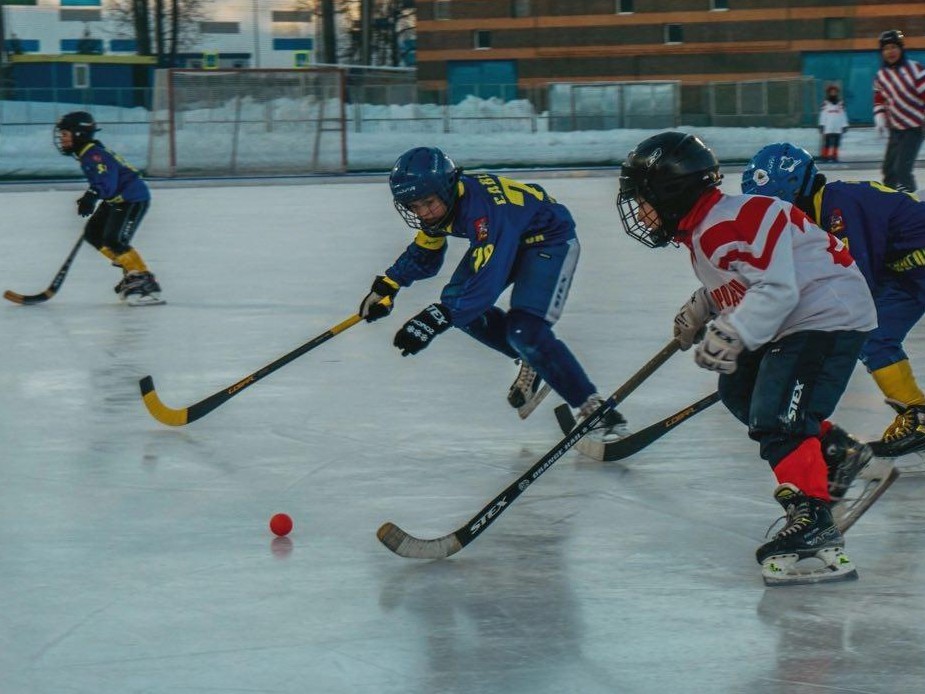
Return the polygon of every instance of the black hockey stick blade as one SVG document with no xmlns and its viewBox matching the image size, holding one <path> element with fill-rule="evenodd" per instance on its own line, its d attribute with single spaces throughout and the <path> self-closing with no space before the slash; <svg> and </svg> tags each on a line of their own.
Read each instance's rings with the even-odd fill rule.
<svg viewBox="0 0 925 694">
<path fill-rule="evenodd" d="M 594 458 L 603 462 L 613 462 L 632 456 L 656 441 L 676 427 L 700 412 L 710 407 L 720 400 L 719 392 L 714 392 L 670 416 L 618 440 L 605 442 L 585 440 L 593 447 L 582 447 L 581 451 L 585 454 L 594 453 Z"/>
<path fill-rule="evenodd" d="M 2 296 L 12 302 L 23 305 L 30 305 L 44 302 L 50 299 L 56 294 L 63 282 L 75 258 L 83 243 L 83 231 L 80 236 L 48 288 L 39 294 L 31 295 L 22 295 L 7 289 Z"/>
<path fill-rule="evenodd" d="M 378 540 L 394 553 L 406 558 L 427 559 L 443 559 L 455 554 L 470 543 L 495 521 L 510 504 L 581 439 L 598 424 L 603 417 L 632 392 L 679 349 L 678 343 L 673 339 L 577 427 L 561 440 L 528 470 L 493 499 L 463 526 L 453 532 L 435 539 L 419 539 L 409 534 L 392 522 L 386 522 L 377 531 Z"/>
<path fill-rule="evenodd" d="M 202 400 L 184 408 L 176 409 L 165 405 L 158 396 L 152 377 L 148 375 L 141 379 L 139 383 L 143 401 L 150 414 L 161 423 L 172 426 L 182 426 L 201 418 L 256 382 L 362 320 L 360 316 L 355 314 L 342 322 L 232 385 L 209 396 Z"/>
</svg>

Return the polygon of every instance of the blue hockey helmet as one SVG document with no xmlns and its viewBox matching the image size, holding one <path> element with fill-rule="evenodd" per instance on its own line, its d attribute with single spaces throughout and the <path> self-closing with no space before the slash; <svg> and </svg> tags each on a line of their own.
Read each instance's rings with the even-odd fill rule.
<svg viewBox="0 0 925 694">
<path fill-rule="evenodd" d="M 650 247 L 660 247 L 675 242 L 678 224 L 706 191 L 720 185 L 723 176 L 719 173 L 719 163 L 713 151 L 697 136 L 678 131 L 669 131 L 648 138 L 637 145 L 622 165 L 617 203 L 625 233 Z M 657 214 L 658 220 L 644 218 L 641 212 L 642 203 L 648 204 Z"/>
<path fill-rule="evenodd" d="M 65 114 L 57 121 L 53 133 L 53 141 L 58 151 L 64 155 L 68 156 L 83 148 L 88 143 L 94 140 L 94 134 L 100 130 L 90 112 L 76 111 Z M 66 131 L 71 134 L 72 144 L 68 146 L 64 146 L 61 141 L 61 131 Z"/>
<path fill-rule="evenodd" d="M 741 189 L 743 193 L 775 197 L 794 204 L 797 199 L 811 194 L 815 177 L 819 173 L 812 156 L 804 149 L 792 143 L 782 142 L 765 146 L 754 155 L 742 174 Z"/>
<path fill-rule="evenodd" d="M 458 196 L 458 183 L 462 170 L 440 149 L 432 147 L 418 147 L 407 151 L 401 155 L 392 168 L 389 178 L 389 183 L 395 206 L 405 221 L 413 228 L 424 228 L 436 230 L 443 227 L 452 216 Z M 437 195 L 447 208 L 447 215 L 436 224 L 424 225 L 421 219 L 408 208 L 412 202 L 425 198 L 431 195 Z"/>
</svg>

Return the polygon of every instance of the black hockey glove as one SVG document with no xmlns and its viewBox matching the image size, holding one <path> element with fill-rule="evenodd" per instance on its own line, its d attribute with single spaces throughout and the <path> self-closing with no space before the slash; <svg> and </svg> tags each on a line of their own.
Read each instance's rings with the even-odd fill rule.
<svg viewBox="0 0 925 694">
<path fill-rule="evenodd" d="M 370 291 L 362 301 L 357 313 L 369 323 L 389 315 L 394 305 L 394 299 L 400 288 L 398 284 L 386 276 L 380 275 L 375 278 Z M 391 301 L 381 302 L 387 297 Z"/>
<path fill-rule="evenodd" d="M 83 217 L 87 217 L 93 214 L 99 197 L 93 190 L 87 190 L 81 198 L 77 200 L 77 208 L 79 216 Z"/>
<path fill-rule="evenodd" d="M 436 336 L 444 332 L 452 326 L 451 319 L 447 308 L 439 303 L 430 305 L 414 317 L 405 323 L 401 330 L 396 333 L 393 343 L 395 347 L 401 350 L 402 356 L 412 355 L 416 354 L 428 346 Z"/>
</svg>

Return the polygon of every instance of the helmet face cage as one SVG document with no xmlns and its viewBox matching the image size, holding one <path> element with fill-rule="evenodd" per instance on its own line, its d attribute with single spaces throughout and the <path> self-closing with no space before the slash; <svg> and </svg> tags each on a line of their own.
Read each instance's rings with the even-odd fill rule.
<svg viewBox="0 0 925 694">
<path fill-rule="evenodd" d="M 60 153 L 67 156 L 72 154 L 94 139 L 95 133 L 99 130 L 91 114 L 82 111 L 67 113 L 59 119 L 53 130 L 53 143 Z M 62 130 L 71 133 L 72 144 L 67 147 L 63 145 L 61 140 Z"/>
<path fill-rule="evenodd" d="M 439 149 L 422 147 L 410 150 L 402 155 L 393 167 L 389 180 L 394 206 L 406 223 L 412 228 L 436 231 L 443 228 L 452 217 L 458 196 L 458 182 L 463 169 L 457 167 L 452 160 Z M 422 219 L 409 208 L 410 203 L 426 198 L 434 194 L 447 206 L 447 213 L 437 223 L 425 224 Z"/>
<path fill-rule="evenodd" d="M 624 168 L 624 172 L 621 176 L 621 188 L 618 195 L 617 204 L 624 232 L 649 247 L 655 248 L 664 246 L 671 242 L 674 232 L 660 219 L 653 206 L 649 204 L 646 213 L 642 212 L 643 208 L 641 202 L 644 198 L 637 183 L 633 181 L 633 173 Z"/>
<path fill-rule="evenodd" d="M 767 145 L 754 155 L 742 174 L 741 189 L 743 193 L 776 197 L 787 202 L 794 203 L 799 198 L 809 196 L 812 191 L 812 185 L 818 171 L 813 158 L 806 150 L 791 143 L 784 142 Z"/>
</svg>

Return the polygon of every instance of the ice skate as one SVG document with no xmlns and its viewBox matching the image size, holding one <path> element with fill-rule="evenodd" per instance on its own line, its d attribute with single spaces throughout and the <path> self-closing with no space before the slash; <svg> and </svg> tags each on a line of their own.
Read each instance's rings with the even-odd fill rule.
<svg viewBox="0 0 925 694">
<path fill-rule="evenodd" d="M 550 391 L 550 387 L 531 366 L 521 359 L 517 359 L 514 364 L 519 366 L 517 377 L 511 386 L 507 397 L 509 404 L 517 410 L 520 418 L 525 419 L 531 414 Z"/>
<path fill-rule="evenodd" d="M 853 437 L 849 433 L 834 424 L 829 431 L 821 440 L 821 445 L 824 459 L 828 468 L 828 488 L 833 504 L 841 501 L 859 473 L 868 463 L 873 455 L 871 447 Z"/>
<path fill-rule="evenodd" d="M 863 467 L 851 487 L 847 490 L 842 499 L 832 505 L 832 515 L 840 531 L 844 533 L 868 510 L 901 474 L 890 459 L 873 458 L 868 464 Z"/>
<path fill-rule="evenodd" d="M 626 420 L 616 409 L 610 409 L 589 433 L 576 443 L 575 448 L 584 454 L 599 461 L 604 459 L 605 444 L 616 441 L 630 434 Z M 580 408 L 577 417 L 578 426 L 604 403 L 604 399 L 596 393 L 590 396 Z"/>
<path fill-rule="evenodd" d="M 159 305 L 165 303 L 160 296 L 160 287 L 152 273 L 148 272 L 130 272 L 123 280 L 123 285 L 120 298 L 131 306 Z"/>
<path fill-rule="evenodd" d="M 919 405 L 906 405 L 887 398 L 886 402 L 898 413 L 895 420 L 885 431 L 880 441 L 871 442 L 874 455 L 882 457 L 896 457 L 911 453 L 925 450 L 925 406 Z"/>
<path fill-rule="evenodd" d="M 834 521 L 828 504 L 823 500 L 805 496 L 794 484 L 787 483 L 777 486 L 773 496 L 786 511 L 786 525 L 771 540 L 757 549 L 756 558 L 761 565 L 764 583 L 769 586 L 807 584 L 857 579 L 858 575 L 856 569 L 844 550 L 844 538 Z"/>
</svg>

